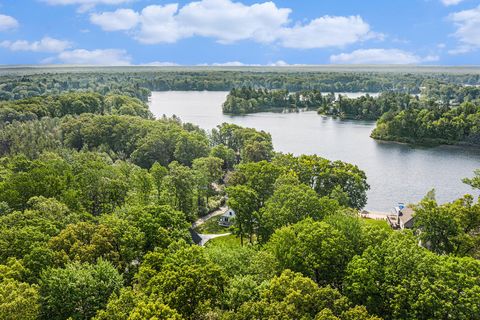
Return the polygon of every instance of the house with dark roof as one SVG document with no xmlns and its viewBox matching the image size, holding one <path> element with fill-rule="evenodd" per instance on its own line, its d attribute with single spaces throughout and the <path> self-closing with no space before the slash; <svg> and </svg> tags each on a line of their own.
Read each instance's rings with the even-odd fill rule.
<svg viewBox="0 0 480 320">
<path fill-rule="evenodd" d="M 391 215 L 387 215 L 387 221 L 393 229 L 412 229 L 414 221 L 414 211 L 411 207 L 407 207 L 400 203 L 399 206 L 393 208 Z"/>
</svg>

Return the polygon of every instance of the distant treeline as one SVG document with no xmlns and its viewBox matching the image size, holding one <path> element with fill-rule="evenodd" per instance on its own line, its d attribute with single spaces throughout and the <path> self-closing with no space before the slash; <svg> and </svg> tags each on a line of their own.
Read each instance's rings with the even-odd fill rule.
<svg viewBox="0 0 480 320">
<path fill-rule="evenodd" d="M 472 101 L 480 98 L 480 86 L 478 85 L 474 86 L 470 85 L 458 85 L 451 83 L 440 83 L 436 81 L 430 81 L 425 82 L 422 87 L 422 94 L 429 98 L 434 100 L 445 105 L 454 104 L 458 104 L 462 103 L 466 101 Z"/>
<path fill-rule="evenodd" d="M 217 91 L 228 91 L 234 88 L 244 87 L 288 90 L 292 92 L 311 90 L 317 90 L 321 92 L 381 92 L 388 91 L 418 94 L 426 84 L 459 84 L 476 85 L 480 84 L 480 74 L 428 73 L 416 73 L 347 71 L 343 72 L 315 71 L 289 71 L 247 70 L 243 71 L 195 70 L 170 71 L 120 68 L 111 70 L 99 68 L 98 70 L 81 68 L 54 73 L 41 73 L 42 70 L 31 71 L 22 69 L 9 71 L 0 77 L 0 100 L 15 100 L 48 94 L 57 94 L 68 91 L 89 91 L 103 94 L 120 94 L 138 98 L 143 101 L 147 101 L 151 91 L 185 90 L 192 91 L 202 90 Z"/>
</svg>

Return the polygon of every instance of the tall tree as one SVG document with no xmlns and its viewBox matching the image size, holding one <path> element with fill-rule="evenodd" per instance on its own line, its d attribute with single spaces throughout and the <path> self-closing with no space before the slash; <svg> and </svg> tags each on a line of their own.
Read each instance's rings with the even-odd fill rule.
<svg viewBox="0 0 480 320">
<path fill-rule="evenodd" d="M 473 255 L 478 257 L 480 246 L 480 200 L 475 204 L 472 196 L 467 195 L 462 198 L 450 203 L 439 205 L 434 199 L 426 198 L 419 203 L 415 208 L 415 215 L 414 226 L 423 245 L 433 251 L 439 254 Z"/>
<path fill-rule="evenodd" d="M 220 267 L 208 260 L 201 247 L 178 244 L 170 247 L 168 251 L 162 251 L 158 250 L 147 254 L 144 261 L 141 266 L 138 275 L 138 279 L 141 290 L 149 294 L 156 294 L 162 297 L 162 302 L 175 309 L 186 318 L 191 319 L 196 319 L 195 314 L 199 306 L 203 303 L 208 302 L 213 307 L 218 306 L 226 281 L 225 277 Z"/>
<path fill-rule="evenodd" d="M 187 215 L 188 219 L 192 221 L 196 215 L 197 203 L 196 185 L 193 171 L 188 167 L 180 164 L 175 161 L 169 164 L 169 173 L 164 180 L 165 182 L 166 192 L 171 195 L 171 201 L 173 206 Z"/>
<path fill-rule="evenodd" d="M 98 310 L 104 308 L 107 303 L 109 296 L 114 292 L 118 292 L 122 286 L 123 281 L 122 278 L 111 264 L 102 260 L 98 260 L 96 264 L 85 264 L 75 263 L 67 264 L 65 268 L 54 268 L 48 269 L 41 275 L 40 286 L 41 302 L 42 306 L 41 315 L 41 319 L 65 319 L 70 317 L 74 319 L 88 319 L 94 316 Z"/>
<path fill-rule="evenodd" d="M 234 222 L 241 239 L 241 243 L 243 246 L 243 237 L 247 235 L 251 244 L 253 241 L 253 236 L 255 232 L 256 222 L 257 221 L 255 213 L 259 208 L 259 201 L 257 193 L 252 189 L 243 185 L 237 185 L 239 186 L 227 187 L 226 192 L 228 197 L 227 204 L 230 208 L 234 210 L 236 215 Z"/>
<path fill-rule="evenodd" d="M 327 198 L 320 198 L 315 191 L 308 186 L 299 182 L 295 177 L 288 179 L 284 177 L 280 177 L 275 184 L 275 190 L 272 196 L 266 202 L 260 211 L 259 231 L 262 235 L 262 241 L 267 241 L 271 234 L 277 229 L 281 227 L 296 223 L 308 217 L 318 221 L 330 214 L 334 214 L 339 208 L 338 202 Z"/>
<path fill-rule="evenodd" d="M 282 269 L 289 269 L 300 272 L 314 280 L 317 284 L 339 286 L 342 280 L 347 265 L 354 254 L 351 243 L 343 234 L 331 226 L 324 222 L 313 221 L 310 217 L 298 223 L 276 230 L 267 244 L 267 249 L 277 258 L 279 265 Z"/>
</svg>

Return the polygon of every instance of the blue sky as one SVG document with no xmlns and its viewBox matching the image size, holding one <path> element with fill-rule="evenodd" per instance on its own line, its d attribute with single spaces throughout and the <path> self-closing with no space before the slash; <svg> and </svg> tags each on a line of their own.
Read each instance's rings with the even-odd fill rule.
<svg viewBox="0 0 480 320">
<path fill-rule="evenodd" d="M 480 1 L 476 0 L 368 0 L 255 1 L 209 0 L 187 1 L 137 0 L 0 0 L 0 64 L 72 64 L 129 65 L 283 65 L 306 64 L 375 64 L 480 65 Z"/>
</svg>

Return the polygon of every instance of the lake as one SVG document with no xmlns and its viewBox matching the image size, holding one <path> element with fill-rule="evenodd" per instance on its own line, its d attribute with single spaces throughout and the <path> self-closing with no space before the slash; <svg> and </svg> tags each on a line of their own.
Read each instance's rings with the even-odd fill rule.
<svg viewBox="0 0 480 320">
<path fill-rule="evenodd" d="M 266 131 L 271 133 L 275 150 L 296 155 L 303 154 L 316 154 L 331 160 L 341 160 L 355 164 L 365 171 L 371 188 L 368 193 L 367 210 L 387 211 L 399 202 L 414 203 L 422 199 L 430 189 L 435 188 L 438 202 L 452 201 L 466 193 L 473 193 L 471 188 L 461 182 L 462 178 L 472 176 L 474 169 L 480 168 L 480 149 L 445 146 L 430 148 L 387 142 L 379 142 L 369 137 L 376 123 L 371 121 L 341 120 L 318 115 L 313 111 L 297 113 L 273 113 L 269 112 L 240 116 L 223 115 L 221 106 L 228 92 L 191 92 L 171 91 L 169 92 L 152 92 L 150 109 L 156 117 L 177 115 L 185 122 L 192 122 L 209 131 L 220 123 L 227 122 Z M 349 96 L 358 96 L 358 93 L 348 93 Z"/>
</svg>

